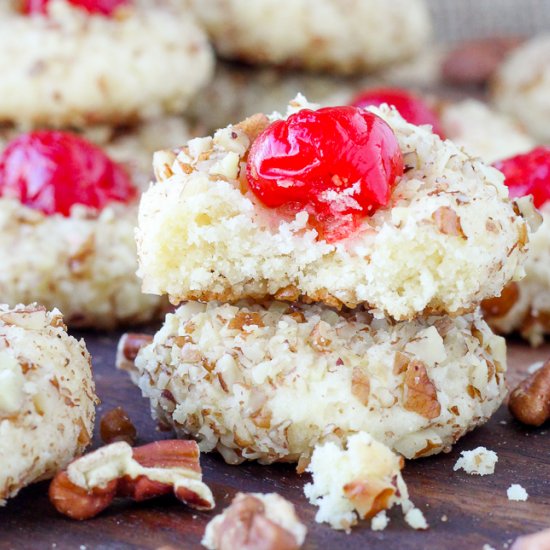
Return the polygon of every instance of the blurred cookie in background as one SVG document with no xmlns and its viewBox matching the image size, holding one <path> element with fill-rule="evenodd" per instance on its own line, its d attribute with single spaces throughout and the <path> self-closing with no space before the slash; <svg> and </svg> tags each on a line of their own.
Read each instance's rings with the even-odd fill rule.
<svg viewBox="0 0 550 550">
<path fill-rule="evenodd" d="M 26 127 L 48 126 L 79 127 L 102 123 L 117 125 L 155 117 L 165 113 L 178 113 L 184 110 L 191 96 L 208 82 L 213 68 L 213 56 L 205 34 L 194 22 L 181 4 L 175 0 L 130 0 L 112 2 L 113 8 L 100 10 L 101 2 L 93 9 L 94 3 L 64 0 L 37 2 L 9 0 L 0 4 L 0 98 L 0 121 Z"/>
<path fill-rule="evenodd" d="M 135 274 L 137 265 L 134 229 L 137 219 L 137 203 L 140 191 L 131 174 L 124 166 L 113 161 L 104 150 L 78 135 L 60 131 L 42 130 L 19 135 L 8 143 L 0 155 L 0 254 L 3 259 L 3 268 L 0 274 L 0 300 L 11 305 L 36 301 L 50 308 L 60 308 L 69 326 L 111 329 L 119 325 L 139 324 L 159 318 L 166 308 L 166 301 L 161 298 L 142 294 L 140 282 Z"/>
<path fill-rule="evenodd" d="M 538 141 L 545 143 L 550 142 L 550 35 L 542 35 L 531 40 L 513 52 L 500 67 L 495 78 L 492 91 L 493 100 L 496 107 L 516 118 Z"/>
<path fill-rule="evenodd" d="M 295 0 L 283 2 L 276 0 L 189 0 L 194 12 L 207 31 L 221 57 L 256 64 L 265 64 L 342 74 L 353 74 L 372 71 L 412 57 L 422 49 L 431 36 L 431 22 L 426 3 L 422 0 L 394 0 L 390 2 L 383 0 L 332 0 Z"/>
</svg>

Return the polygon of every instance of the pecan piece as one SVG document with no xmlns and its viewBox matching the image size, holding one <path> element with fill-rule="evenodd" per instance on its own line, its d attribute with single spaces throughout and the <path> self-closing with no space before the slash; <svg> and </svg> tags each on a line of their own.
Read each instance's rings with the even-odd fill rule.
<svg viewBox="0 0 550 550">
<path fill-rule="evenodd" d="M 460 44 L 448 53 L 442 64 L 442 71 L 444 79 L 452 84 L 465 85 L 481 85 L 487 83 L 497 68 L 510 51 L 522 43 L 523 39 L 519 37 L 506 36 L 498 37 L 491 37 L 467 41 Z"/>
<path fill-rule="evenodd" d="M 77 520 L 88 519 L 98 514 L 110 504 L 115 497 L 127 497 L 139 501 L 167 494 L 173 492 L 177 498 L 191 507 L 201 510 L 214 508 L 214 500 L 208 487 L 203 483 L 199 460 L 199 448 L 195 441 L 167 440 L 153 443 L 132 449 L 126 442 L 119 442 L 108 445 L 73 461 L 66 470 L 57 474 L 51 483 L 49 491 L 50 501 L 60 513 Z"/>
<path fill-rule="evenodd" d="M 443 206 L 433 212 L 432 217 L 438 229 L 442 234 L 454 236 L 459 236 L 465 238 L 465 235 L 462 229 L 460 219 L 456 212 L 449 207 Z"/>
<path fill-rule="evenodd" d="M 297 517 L 292 504 L 276 494 L 248 494 L 238 493 L 228 508 L 220 515 L 215 517 L 208 525 L 202 543 L 211 550 L 295 550 L 301 547 L 305 537 L 306 530 Z M 286 520 L 284 524 L 280 521 L 281 517 Z"/>
<path fill-rule="evenodd" d="M 134 370 L 134 362 L 141 348 L 149 344 L 153 341 L 153 337 L 151 335 L 138 333 L 125 333 L 121 338 L 117 348 L 116 361 L 116 365 L 118 369 L 130 372 Z"/>
<path fill-rule="evenodd" d="M 439 416 L 441 412 L 441 406 L 437 398 L 437 392 L 435 386 L 428 376 L 425 365 L 421 361 L 413 360 L 408 365 L 404 375 L 404 381 L 406 390 L 404 400 L 404 409 L 415 412 L 428 419 L 433 419 Z"/>
<path fill-rule="evenodd" d="M 369 399 L 370 393 L 370 381 L 368 375 L 359 367 L 354 367 L 352 371 L 352 383 L 351 392 L 364 406 L 368 406 Z"/>
<path fill-rule="evenodd" d="M 485 317 L 494 318 L 501 318 L 508 314 L 518 300 L 520 295 L 519 286 L 516 282 L 511 282 L 504 287 L 500 296 L 486 299 L 480 304 Z"/>
<path fill-rule="evenodd" d="M 264 114 L 258 113 L 249 117 L 235 125 L 235 128 L 241 130 L 246 134 L 249 139 L 251 143 L 257 138 L 259 134 L 263 132 L 270 124 L 269 118 Z"/>
<path fill-rule="evenodd" d="M 103 442 L 107 444 L 119 441 L 124 441 L 131 445 L 135 444 L 137 433 L 136 428 L 122 407 L 118 407 L 112 409 L 103 415 L 100 422 L 100 435 Z"/>
<path fill-rule="evenodd" d="M 550 419 L 550 360 L 547 360 L 542 367 L 525 379 L 511 392 L 508 404 L 509 409 L 511 413 L 516 419 L 525 424 L 533 426 L 540 426 Z"/>
</svg>

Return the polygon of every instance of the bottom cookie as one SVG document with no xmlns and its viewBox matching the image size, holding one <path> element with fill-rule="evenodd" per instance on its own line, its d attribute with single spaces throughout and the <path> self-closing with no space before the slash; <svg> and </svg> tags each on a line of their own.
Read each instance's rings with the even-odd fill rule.
<svg viewBox="0 0 550 550">
<path fill-rule="evenodd" d="M 486 421 L 502 402 L 505 392 L 506 353 L 504 339 L 494 335 L 478 313 L 455 318 L 431 317 L 417 321 L 396 323 L 383 319 L 374 319 L 366 312 L 339 313 L 322 306 L 298 306 L 274 302 L 268 305 L 230 305 L 187 303 L 168 316 L 151 344 L 142 347 L 131 366 L 127 360 L 134 356 L 131 338 L 121 340 L 118 367 L 130 370 L 133 380 L 150 399 L 153 415 L 162 423 L 173 427 L 179 436 L 196 438 L 203 451 L 218 450 L 227 462 L 234 463 L 255 459 L 263 463 L 298 462 L 300 471 L 306 466 L 313 449 L 318 443 L 333 440 L 345 441 L 350 434 L 364 431 L 409 459 L 425 456 L 448 450 L 465 433 Z"/>
</svg>

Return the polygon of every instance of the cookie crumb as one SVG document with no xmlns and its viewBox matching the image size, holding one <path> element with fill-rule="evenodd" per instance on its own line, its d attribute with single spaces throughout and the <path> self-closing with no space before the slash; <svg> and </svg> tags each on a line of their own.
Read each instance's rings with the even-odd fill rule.
<svg viewBox="0 0 550 550">
<path fill-rule="evenodd" d="M 473 450 L 469 451 L 462 451 L 461 456 L 454 465 L 453 470 L 455 471 L 462 469 L 469 474 L 483 476 L 493 474 L 495 470 L 495 466 L 498 460 L 497 454 L 493 451 L 489 450 L 481 446 Z"/>
<path fill-rule="evenodd" d="M 526 501 L 528 498 L 528 494 L 526 490 L 519 484 L 512 484 L 507 490 L 507 496 L 509 500 L 514 501 Z"/>
<path fill-rule="evenodd" d="M 381 531 L 385 529 L 389 523 L 389 518 L 388 518 L 385 510 L 383 510 L 371 519 L 371 529 L 374 531 Z"/>
</svg>

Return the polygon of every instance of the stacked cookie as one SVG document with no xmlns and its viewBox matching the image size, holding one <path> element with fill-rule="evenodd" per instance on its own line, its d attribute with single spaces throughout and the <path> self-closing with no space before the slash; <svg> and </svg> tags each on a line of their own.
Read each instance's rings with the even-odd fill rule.
<svg viewBox="0 0 550 550">
<path fill-rule="evenodd" d="M 139 195 L 150 179 L 150 158 L 153 150 L 189 139 L 186 124 L 180 115 L 192 96 L 210 79 L 214 58 L 206 37 L 178 1 L 114 0 L 108 2 L 71 0 L 22 1 L 10 0 L 0 5 L 0 95 L 4 98 L 0 110 L 0 253 L 5 260 L 0 281 L 0 301 L 12 304 L 38 302 L 49 308 L 60 307 L 69 325 L 102 328 L 150 321 L 166 309 L 165 301 L 142 295 L 137 277 L 133 231 Z"/>
<path fill-rule="evenodd" d="M 338 107 L 317 110 L 299 97 L 290 105 L 287 117 L 258 115 L 206 138 L 192 140 L 178 152 L 157 152 L 154 162 L 157 181 L 142 197 L 137 231 L 139 270 L 145 292 L 168 295 L 174 304 L 183 303 L 129 367 L 134 380 L 150 400 L 154 415 L 181 435 L 196 437 L 204 451 L 217 449 L 231 464 L 254 458 L 264 463 L 292 461 L 303 470 L 315 445 L 326 440 L 345 441 L 349 435 L 363 430 L 410 459 L 447 450 L 464 433 L 487 420 L 504 398 L 505 342 L 491 332 L 477 310 L 481 300 L 499 294 L 505 284 L 522 276 L 530 229 L 510 199 L 501 174 L 429 131 L 405 122 L 394 109 Z M 122 358 L 134 358 L 123 340 Z"/>
</svg>

